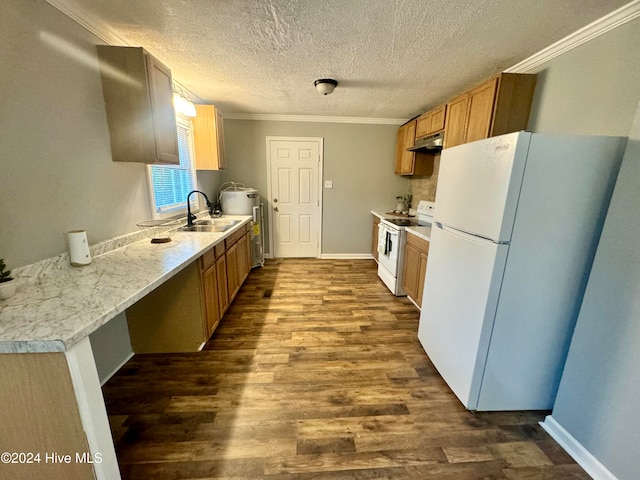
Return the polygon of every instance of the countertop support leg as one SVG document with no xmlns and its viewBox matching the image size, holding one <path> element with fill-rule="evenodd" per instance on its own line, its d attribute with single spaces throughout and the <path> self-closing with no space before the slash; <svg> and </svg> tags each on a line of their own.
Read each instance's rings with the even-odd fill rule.
<svg viewBox="0 0 640 480">
<path fill-rule="evenodd" d="M 89 338 L 87 337 L 66 352 L 67 361 L 75 393 L 82 424 L 94 462 L 94 469 L 97 480 L 120 480 L 121 478 L 103 396 Z M 100 456 L 100 463 L 96 462 Z"/>
</svg>

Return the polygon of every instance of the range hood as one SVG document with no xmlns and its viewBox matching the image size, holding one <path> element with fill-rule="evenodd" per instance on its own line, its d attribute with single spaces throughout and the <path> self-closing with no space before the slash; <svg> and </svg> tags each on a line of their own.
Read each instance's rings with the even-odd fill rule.
<svg viewBox="0 0 640 480">
<path fill-rule="evenodd" d="M 409 151 L 436 153 L 442 151 L 444 136 L 444 131 L 440 131 L 431 135 L 417 139 L 416 139 L 413 147 L 406 148 Z"/>
</svg>

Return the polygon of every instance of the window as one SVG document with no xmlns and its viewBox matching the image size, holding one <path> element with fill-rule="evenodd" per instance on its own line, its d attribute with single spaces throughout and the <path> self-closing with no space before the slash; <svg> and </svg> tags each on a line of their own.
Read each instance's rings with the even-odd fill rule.
<svg viewBox="0 0 640 480">
<path fill-rule="evenodd" d="M 148 165 L 148 178 L 153 218 L 158 219 L 177 216 L 182 214 L 186 215 L 186 200 L 188 193 L 196 188 L 195 166 L 192 160 L 193 144 L 191 122 L 177 116 L 177 130 L 180 165 Z M 192 195 L 191 202 L 191 209 L 198 209 L 198 202 L 197 195 Z"/>
</svg>

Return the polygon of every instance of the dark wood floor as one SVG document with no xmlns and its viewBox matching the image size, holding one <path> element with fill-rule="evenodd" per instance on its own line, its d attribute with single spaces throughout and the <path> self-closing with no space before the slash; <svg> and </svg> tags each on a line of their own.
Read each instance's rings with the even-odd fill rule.
<svg viewBox="0 0 640 480">
<path fill-rule="evenodd" d="M 189 354 L 136 355 L 103 388 L 124 479 L 371 479 L 587 479 L 591 478 L 537 425 L 546 412 L 470 413 L 464 409 L 432 366 L 416 338 L 419 311 L 405 298 L 394 298 L 377 278 L 375 263 L 369 260 L 351 261 L 305 260 L 269 260 L 264 268 L 254 270 L 203 352 Z"/>
</svg>

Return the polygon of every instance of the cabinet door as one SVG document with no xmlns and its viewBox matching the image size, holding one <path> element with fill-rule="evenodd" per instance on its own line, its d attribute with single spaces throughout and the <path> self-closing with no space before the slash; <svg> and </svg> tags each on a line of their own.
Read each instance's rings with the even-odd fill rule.
<svg viewBox="0 0 640 480">
<path fill-rule="evenodd" d="M 432 114 L 432 110 L 421 115 L 417 118 L 416 127 L 415 137 L 420 138 L 425 136 L 429 134 L 431 130 Z"/>
<path fill-rule="evenodd" d="M 445 128 L 446 108 L 446 104 L 431 111 L 429 128 L 428 132 L 429 134 L 437 132 Z"/>
<path fill-rule="evenodd" d="M 237 266 L 238 286 L 238 290 L 246 278 L 249 272 L 249 268 L 248 268 L 250 260 L 249 252 L 247 249 L 248 242 L 247 237 L 246 233 L 237 243 Z"/>
<path fill-rule="evenodd" d="M 227 272 L 227 280 L 229 295 L 229 301 L 233 300 L 239 289 L 240 281 L 238 274 L 238 242 L 229 247 L 226 252 Z"/>
<path fill-rule="evenodd" d="M 494 78 L 469 92 L 469 97 L 468 118 L 465 139 L 465 143 L 487 138 L 490 136 L 493 112 L 498 78 Z"/>
<path fill-rule="evenodd" d="M 149 91 L 151 102 L 153 122 L 155 133 L 156 154 L 158 163 L 179 164 L 177 133 L 173 100 L 173 84 L 170 70 L 151 55 L 145 55 L 149 81 Z"/>
<path fill-rule="evenodd" d="M 219 113 L 214 105 L 195 105 L 197 115 L 192 120 L 194 138 L 195 160 L 196 170 L 219 170 L 224 168 L 224 151 L 222 127 L 222 115 L 218 117 Z"/>
<path fill-rule="evenodd" d="M 403 125 L 398 129 L 397 133 L 396 148 L 395 161 L 394 174 L 401 174 L 402 162 L 404 146 L 404 139 L 405 129 Z"/>
<path fill-rule="evenodd" d="M 217 287 L 220 318 L 222 318 L 228 307 L 230 302 L 229 301 L 227 278 L 227 273 L 226 256 L 222 255 L 217 259 L 215 264 L 216 272 Z"/>
<path fill-rule="evenodd" d="M 408 151 L 406 149 L 414 146 L 415 142 L 416 124 L 416 119 L 404 125 L 403 146 L 400 174 L 412 174 L 414 166 L 415 154 L 414 152 Z"/>
<path fill-rule="evenodd" d="M 214 263 L 214 265 L 202 272 L 202 276 L 203 292 L 205 308 L 205 323 L 204 327 L 205 331 L 205 338 L 209 339 L 220 321 L 220 311 L 218 295 L 217 278 L 217 271 Z"/>
<path fill-rule="evenodd" d="M 372 236 L 371 252 L 374 259 L 378 262 L 378 245 L 379 227 L 380 219 L 376 216 L 374 216 Z"/>
<path fill-rule="evenodd" d="M 216 132 L 217 140 L 218 162 L 218 167 L 220 170 L 225 168 L 226 164 L 225 147 L 224 138 L 223 117 L 220 111 L 216 108 Z"/>
<path fill-rule="evenodd" d="M 409 296 L 416 301 L 419 281 L 419 273 L 420 251 L 408 242 L 405 249 L 404 268 L 402 283 L 402 285 L 408 296 Z"/>
<path fill-rule="evenodd" d="M 422 302 L 424 286 L 426 275 L 427 259 L 428 257 L 426 253 L 420 252 L 419 264 L 418 269 L 418 280 L 416 296 L 413 297 L 418 306 L 422 307 Z"/>
<path fill-rule="evenodd" d="M 245 274 L 244 278 L 247 279 L 246 278 L 250 272 L 252 267 L 251 248 L 251 230 L 248 230 L 245 236 L 246 242 L 245 248 L 246 250 L 246 255 Z"/>
<path fill-rule="evenodd" d="M 398 129 L 396 147 L 395 169 L 394 172 L 399 175 L 413 174 L 414 160 L 415 156 L 414 152 L 407 151 L 406 148 L 413 146 L 415 142 L 416 128 L 416 119 L 402 126 Z"/>
<path fill-rule="evenodd" d="M 464 93 L 453 100 L 446 105 L 447 118 L 445 130 L 444 148 L 447 148 L 462 144 L 465 140 L 465 135 L 469 93 Z"/>
</svg>

